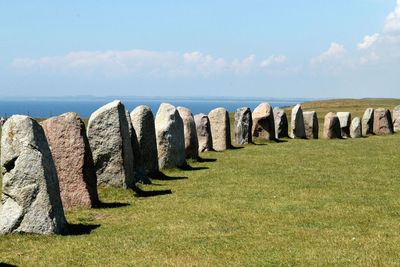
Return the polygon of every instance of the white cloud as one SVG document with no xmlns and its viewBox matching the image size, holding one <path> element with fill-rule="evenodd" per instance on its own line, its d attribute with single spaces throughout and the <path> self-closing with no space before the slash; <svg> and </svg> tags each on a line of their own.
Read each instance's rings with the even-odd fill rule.
<svg viewBox="0 0 400 267">
<path fill-rule="evenodd" d="M 260 63 L 260 67 L 265 68 L 269 67 L 274 64 L 281 64 L 286 62 L 287 61 L 287 57 L 283 55 L 276 55 L 278 56 L 273 55 L 265 59 Z"/>
<path fill-rule="evenodd" d="M 317 57 L 312 59 L 311 62 L 313 64 L 324 63 L 322 62 L 329 61 L 335 59 L 337 59 L 341 57 L 345 54 L 346 50 L 343 45 L 334 42 L 333 41 L 327 51 L 324 52 Z"/>
<path fill-rule="evenodd" d="M 397 4 L 395 10 L 390 13 L 387 17 L 384 26 L 384 32 L 388 33 L 392 33 L 395 32 L 400 33 L 400 0 L 397 0 Z"/>
<path fill-rule="evenodd" d="M 367 34 L 364 38 L 362 42 L 357 45 L 358 49 L 367 49 L 373 45 L 377 42 L 380 36 L 379 32 L 374 34 L 370 36 L 368 35 Z"/>
</svg>

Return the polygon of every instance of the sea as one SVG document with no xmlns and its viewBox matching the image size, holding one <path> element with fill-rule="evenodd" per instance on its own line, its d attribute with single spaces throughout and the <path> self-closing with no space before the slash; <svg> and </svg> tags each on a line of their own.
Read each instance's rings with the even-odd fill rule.
<svg viewBox="0 0 400 267">
<path fill-rule="evenodd" d="M 71 111 L 78 113 L 83 118 L 87 118 L 96 110 L 102 106 L 116 99 L 121 100 L 127 109 L 131 111 L 136 107 L 140 105 L 146 105 L 150 107 L 155 114 L 160 104 L 164 102 L 169 103 L 175 106 L 181 106 L 189 108 L 193 114 L 203 113 L 207 114 L 213 109 L 219 107 L 224 107 L 230 112 L 234 112 L 237 108 L 244 107 L 248 107 L 252 110 L 262 102 L 267 102 L 274 107 L 286 107 L 312 100 L 304 98 L 236 98 L 222 97 L 214 98 L 210 97 L 206 98 L 178 97 L 82 97 L 57 97 L 53 98 L 49 97 L 45 98 L 12 98 L 0 99 L 0 117 L 9 117 L 14 114 L 27 115 L 34 118 L 46 118 L 59 115 Z"/>
</svg>

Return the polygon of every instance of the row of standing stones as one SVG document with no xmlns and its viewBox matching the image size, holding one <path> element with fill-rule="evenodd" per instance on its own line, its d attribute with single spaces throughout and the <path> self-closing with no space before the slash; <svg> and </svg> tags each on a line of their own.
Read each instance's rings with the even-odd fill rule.
<svg viewBox="0 0 400 267">
<path fill-rule="evenodd" d="M 200 151 L 221 151 L 231 148 L 230 124 L 228 111 L 223 108 L 214 109 L 208 115 L 202 114 L 193 115 L 189 109 L 182 107 L 176 107 L 165 103 L 161 104 L 155 118 L 149 107 L 140 105 L 129 114 L 120 101 L 114 101 L 100 108 L 90 116 L 87 129 L 78 115 L 72 112 L 47 119 L 40 124 L 28 116 L 14 115 L 3 126 L 1 142 L 1 163 L 3 175 L 0 215 L 0 234 L 18 232 L 49 234 L 60 234 L 68 232 L 68 224 L 63 210 L 74 207 L 95 207 L 101 204 L 97 192 L 97 186 L 132 188 L 135 183 L 151 183 L 150 178 L 160 176 L 160 169 L 184 166 L 187 158 L 198 159 Z M 303 112 L 301 106 L 297 105 L 292 109 L 290 130 L 287 117 L 283 109 L 273 108 L 267 103 L 261 103 L 253 112 L 248 108 L 241 108 L 236 111 L 234 124 L 235 142 L 240 145 L 252 143 L 253 137 L 269 140 L 276 140 L 283 137 L 317 139 L 319 130 L 317 114 L 313 111 Z M 389 134 L 400 131 L 400 105 L 393 110 L 393 120 L 389 110 L 367 108 L 362 119 L 357 117 L 352 120 L 349 112 L 328 113 L 325 117 L 324 130 L 324 138 L 355 138 L 371 134 Z"/>
</svg>

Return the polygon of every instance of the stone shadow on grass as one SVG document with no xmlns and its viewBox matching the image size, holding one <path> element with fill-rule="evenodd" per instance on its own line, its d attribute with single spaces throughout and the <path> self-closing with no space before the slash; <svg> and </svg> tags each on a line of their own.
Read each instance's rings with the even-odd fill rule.
<svg viewBox="0 0 400 267">
<path fill-rule="evenodd" d="M 172 192 L 170 189 L 166 190 L 159 190 L 145 191 L 135 185 L 132 188 L 133 192 L 134 190 L 135 197 L 150 197 L 154 196 L 165 195 L 172 194 Z"/>
<path fill-rule="evenodd" d="M 109 203 L 101 202 L 97 204 L 94 208 L 99 209 L 103 209 L 116 208 L 128 206 L 130 205 L 129 203 L 125 203 L 115 202 Z"/>
<path fill-rule="evenodd" d="M 165 175 L 164 173 L 160 172 L 157 173 L 149 175 L 150 178 L 154 180 L 168 181 L 173 180 L 177 180 L 188 179 L 188 177 L 183 176 L 179 176 L 177 177 Z"/>
<path fill-rule="evenodd" d="M 199 157 L 195 160 L 198 160 L 196 161 L 202 163 L 209 162 L 215 162 L 218 160 L 214 158 L 205 158 Z"/>
<path fill-rule="evenodd" d="M 178 168 L 181 170 L 188 171 L 192 171 L 201 170 L 210 169 L 207 167 L 193 167 L 186 163 L 186 164 L 183 165 Z"/>
<path fill-rule="evenodd" d="M 98 224 L 84 224 L 80 223 L 78 224 L 68 224 L 66 232 L 62 233 L 62 235 L 67 236 L 72 236 L 77 235 L 75 236 L 82 235 L 86 235 L 90 234 L 93 230 L 101 226 Z"/>
<path fill-rule="evenodd" d="M 0 262 L 0 267 L 17 267 L 17 265 L 9 264 L 4 262 Z"/>
</svg>

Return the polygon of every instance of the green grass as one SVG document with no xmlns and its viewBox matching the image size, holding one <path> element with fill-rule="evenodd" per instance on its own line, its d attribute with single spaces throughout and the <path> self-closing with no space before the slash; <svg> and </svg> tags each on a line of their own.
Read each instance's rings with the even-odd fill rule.
<svg viewBox="0 0 400 267">
<path fill-rule="evenodd" d="M 204 167 L 205 169 L 190 171 L 170 170 L 165 173 L 171 176 L 188 178 L 165 181 L 154 181 L 153 185 L 141 187 L 146 191 L 171 189 L 173 194 L 142 198 L 135 197 L 132 191 L 119 189 L 100 189 L 100 197 L 106 203 L 118 202 L 130 204 L 119 208 L 78 210 L 68 211 L 66 215 L 71 224 L 100 225 L 88 235 L 64 236 L 8 235 L 0 237 L 0 261 L 12 264 L 34 266 L 47 265 L 78 266 L 213 266 L 224 265 L 231 266 L 300 265 L 304 266 L 349 265 L 363 266 L 396 265 L 400 262 L 400 163 L 399 155 L 400 134 L 391 136 L 341 140 L 286 140 L 280 143 L 267 142 L 221 153 L 209 152 L 202 154 L 203 158 L 216 159 L 216 162 L 190 163 L 194 167 Z M 396 103 L 383 103 L 382 106 L 395 107 Z"/>
</svg>

